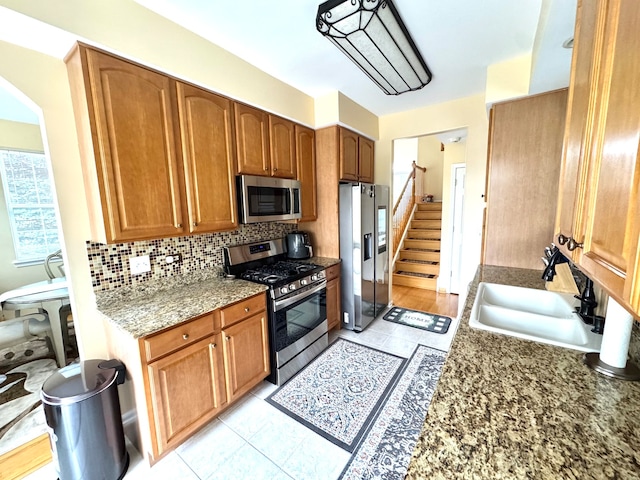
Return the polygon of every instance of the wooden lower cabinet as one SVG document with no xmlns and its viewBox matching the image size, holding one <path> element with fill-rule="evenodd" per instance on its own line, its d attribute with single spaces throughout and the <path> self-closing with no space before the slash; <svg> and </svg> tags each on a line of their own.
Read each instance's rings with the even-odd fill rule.
<svg viewBox="0 0 640 480">
<path fill-rule="evenodd" d="M 326 270 L 327 279 L 326 294 L 326 311 L 329 330 L 341 328 L 341 318 L 342 314 L 341 307 L 341 291 L 340 268 L 340 263 L 331 267 Z"/>
<path fill-rule="evenodd" d="M 134 338 L 110 322 L 105 323 L 110 357 L 119 359 L 126 365 L 128 381 L 124 384 L 132 390 L 137 412 L 137 426 L 140 452 L 153 464 L 180 444 L 267 377 L 270 371 L 267 326 L 266 298 L 264 292 L 142 338 Z"/>
<path fill-rule="evenodd" d="M 227 404 L 227 396 L 224 385 L 224 371 L 221 341 L 221 334 L 216 334 L 148 365 L 150 392 L 155 414 L 156 434 L 159 452 L 163 452 L 169 447 L 185 439 L 197 428 L 210 420 Z"/>
<path fill-rule="evenodd" d="M 223 344 L 226 385 L 226 389 L 229 401 L 232 402 L 246 393 L 266 377 L 270 373 L 269 360 L 267 315 L 264 311 L 222 330 L 222 334 L 224 338 Z"/>
</svg>

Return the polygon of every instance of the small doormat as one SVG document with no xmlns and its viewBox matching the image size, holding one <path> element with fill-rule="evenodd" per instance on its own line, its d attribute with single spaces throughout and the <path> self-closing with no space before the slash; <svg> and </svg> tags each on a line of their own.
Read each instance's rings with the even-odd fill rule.
<svg viewBox="0 0 640 480">
<path fill-rule="evenodd" d="M 414 311 L 398 307 L 393 307 L 388 313 L 383 316 L 383 319 L 389 321 L 421 329 L 440 334 L 446 334 L 452 321 L 450 317 Z"/>
<path fill-rule="evenodd" d="M 342 339 L 338 339 L 321 354 L 288 382 L 267 398 L 268 402 L 297 421 L 349 452 L 353 451 L 368 428 L 400 375 L 406 359 Z"/>
</svg>

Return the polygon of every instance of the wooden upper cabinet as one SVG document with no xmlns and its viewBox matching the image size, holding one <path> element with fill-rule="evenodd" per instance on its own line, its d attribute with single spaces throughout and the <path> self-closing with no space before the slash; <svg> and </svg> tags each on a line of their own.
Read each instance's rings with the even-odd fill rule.
<svg viewBox="0 0 640 480">
<path fill-rule="evenodd" d="M 366 183 L 374 183 L 374 142 L 342 127 L 339 127 L 339 141 L 340 145 L 339 149 L 340 161 L 340 180 L 349 181 L 358 181 Z"/>
<path fill-rule="evenodd" d="M 358 158 L 359 154 L 358 145 L 358 135 L 346 129 L 339 127 L 340 135 L 340 179 L 350 181 L 358 181 Z"/>
<path fill-rule="evenodd" d="M 563 159 L 561 169 L 554 240 L 564 255 L 576 262 L 579 260 L 580 251 L 569 252 L 567 244 L 561 245 L 558 240 L 559 234 L 569 238 L 578 228 L 577 223 L 582 213 L 582 203 L 578 200 L 584 197 L 587 183 L 586 176 L 586 169 L 582 168 L 589 154 L 595 107 L 592 85 L 594 89 L 599 71 L 599 65 L 592 62 L 596 51 L 602 48 L 603 34 L 602 24 L 606 8 L 606 2 L 597 2 L 585 1 L 578 5 L 575 31 L 570 84 L 567 103 L 566 125 L 563 146 Z"/>
<path fill-rule="evenodd" d="M 235 149 L 233 129 L 233 101 L 187 84 L 177 83 L 177 93 L 183 165 L 185 178 L 189 232 L 195 233 L 234 229 L 237 225 L 237 213 L 235 199 Z"/>
<path fill-rule="evenodd" d="M 235 103 L 234 106 L 235 115 L 238 174 L 244 174 L 266 176 L 271 175 L 270 145 L 269 147 L 269 115 L 264 111 L 239 103 Z"/>
<path fill-rule="evenodd" d="M 284 178 L 297 178 L 296 155 L 296 142 L 293 122 L 273 115 L 269 115 L 269 131 L 270 147 L 271 175 Z"/>
<path fill-rule="evenodd" d="M 358 145 L 359 151 L 359 181 L 366 183 L 374 183 L 374 142 L 364 137 L 359 137 Z"/>
<path fill-rule="evenodd" d="M 571 116 L 568 121 L 567 132 L 581 129 L 585 132 L 577 169 L 577 184 L 573 214 L 573 230 L 563 234 L 572 239 L 564 247 L 576 247 L 570 253 L 582 270 L 628 309 L 640 315 L 640 258 L 639 247 L 640 225 L 640 162 L 638 158 L 640 147 L 640 63 L 636 54 L 640 49 L 640 37 L 637 33 L 637 25 L 640 20 L 640 2 L 620 0 L 610 0 L 601 2 L 582 1 L 579 6 L 577 33 L 581 32 L 583 23 L 595 29 L 591 35 L 592 54 L 582 56 L 580 51 L 583 35 L 577 36 L 573 75 L 570 91 L 584 102 L 588 100 L 587 119 Z M 578 78 L 582 71 L 590 74 L 588 95 Z M 570 166 L 574 156 L 568 147 L 564 162 Z M 564 224 L 561 217 L 557 224 Z M 561 181 L 561 192 L 565 185 Z"/>
<path fill-rule="evenodd" d="M 174 81 L 166 76 L 103 53 L 92 50 L 80 45 L 71 55 L 68 60 L 76 118 L 81 139 L 87 188 L 92 196 L 89 201 L 92 212 L 92 233 L 95 239 L 109 243 L 176 235 L 186 232 L 183 220 L 180 172 L 174 134 Z"/>
<path fill-rule="evenodd" d="M 295 125 L 296 156 L 297 162 L 297 177 L 301 184 L 301 206 L 302 216 L 298 222 L 316 221 L 317 217 L 317 197 L 316 174 L 315 133 L 312 129 L 299 125 Z"/>
</svg>

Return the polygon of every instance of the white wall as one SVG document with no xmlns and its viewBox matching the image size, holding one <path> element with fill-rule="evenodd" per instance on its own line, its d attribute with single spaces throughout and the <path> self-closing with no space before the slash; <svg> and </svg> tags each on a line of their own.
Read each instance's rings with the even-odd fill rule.
<svg viewBox="0 0 640 480">
<path fill-rule="evenodd" d="M 418 143 L 418 165 L 428 169 L 423 176 L 423 193 L 426 195 L 433 195 L 435 201 L 443 201 L 442 191 L 443 167 L 444 153 L 441 149 L 441 143 L 436 135 L 425 136 L 420 137 Z"/>
</svg>

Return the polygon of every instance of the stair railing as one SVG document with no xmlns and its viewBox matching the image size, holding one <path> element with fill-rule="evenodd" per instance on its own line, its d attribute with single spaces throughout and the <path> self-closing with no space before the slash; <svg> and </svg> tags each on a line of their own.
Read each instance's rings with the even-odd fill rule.
<svg viewBox="0 0 640 480">
<path fill-rule="evenodd" d="M 412 163 L 412 170 L 409 175 L 394 207 L 393 212 L 393 259 L 399 248 L 404 233 L 407 228 L 416 203 L 416 198 L 420 199 L 422 196 L 423 176 L 426 172 L 426 168 L 418 166 L 414 160 Z"/>
</svg>

